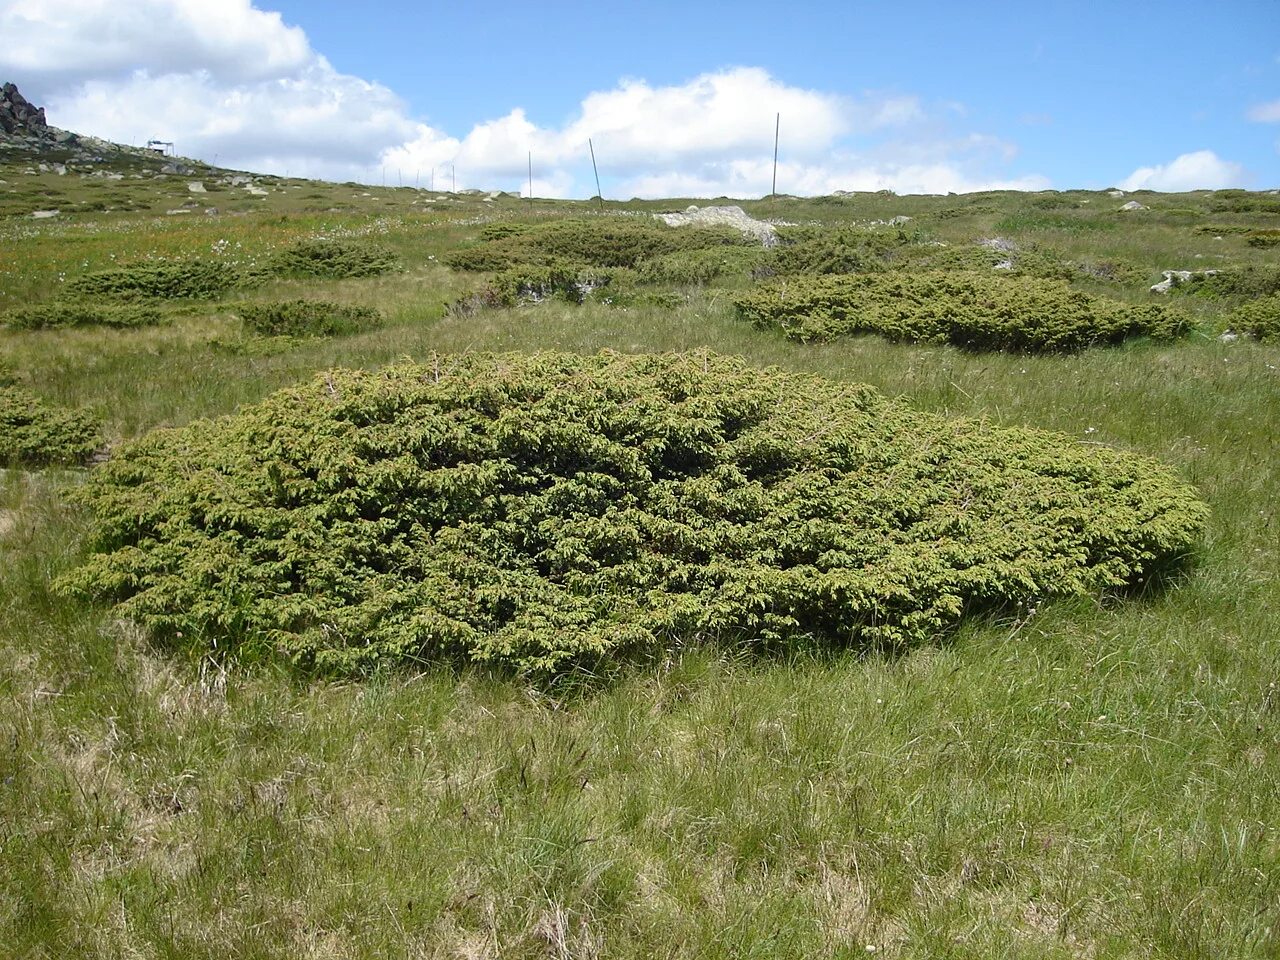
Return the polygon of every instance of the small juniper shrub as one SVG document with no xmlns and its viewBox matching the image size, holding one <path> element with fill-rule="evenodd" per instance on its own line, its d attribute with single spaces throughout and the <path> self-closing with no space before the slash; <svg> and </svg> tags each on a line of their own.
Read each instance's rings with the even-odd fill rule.
<svg viewBox="0 0 1280 960">
<path fill-rule="evenodd" d="M 767 259 L 767 253 L 763 248 L 726 246 L 664 255 L 641 261 L 636 270 L 637 281 L 643 284 L 689 286 L 704 285 L 722 277 L 749 278 Z"/>
<path fill-rule="evenodd" d="M 724 229 L 670 227 L 653 220 L 609 218 L 565 220 L 508 229 L 498 229 L 507 225 L 489 225 L 477 245 L 459 250 L 447 256 L 445 262 L 454 269 L 476 272 L 495 272 L 526 265 L 551 265 L 568 262 L 597 267 L 635 268 L 643 261 L 684 251 L 746 245 L 747 241 L 736 230 Z"/>
<path fill-rule="evenodd" d="M 1248 334 L 1261 341 L 1280 341 L 1280 293 L 1272 295 L 1251 300 L 1243 304 L 1228 316 L 1227 321 L 1231 328 Z"/>
<path fill-rule="evenodd" d="M 522 303 L 538 303 L 551 298 L 579 304 L 603 289 L 626 288 L 634 282 L 634 272 L 621 268 L 607 269 L 562 261 L 554 261 L 547 264 L 524 264 L 500 271 L 479 288 L 450 305 L 450 312 L 455 315 L 470 315 L 479 310 L 512 307 Z"/>
<path fill-rule="evenodd" d="M 892 340 L 951 344 L 973 350 L 1036 351 L 1069 351 L 1100 343 L 1116 343 L 1138 335 L 1167 340 L 1185 333 L 1186 320 L 1180 312 L 1163 305 L 1133 306 L 1073 289 L 1064 281 L 970 273 L 928 272 L 913 274 L 795 277 L 771 283 L 736 298 L 738 315 L 760 327 L 780 328 L 788 338 L 802 342 L 821 342 L 856 334 L 875 333 Z"/>
<path fill-rule="evenodd" d="M 244 278 L 233 269 L 223 264 L 194 261 L 160 263 L 142 263 L 88 273 L 71 281 L 67 287 L 74 294 L 90 297 L 103 297 L 124 300 L 161 299 L 214 299 L 243 282 Z"/>
<path fill-rule="evenodd" d="M 393 252 L 379 245 L 360 240 L 319 238 L 300 241 L 274 255 L 268 265 L 267 270 L 273 276 L 326 279 L 341 279 L 371 277 L 401 270 L 404 266 Z"/>
<path fill-rule="evenodd" d="M 147 303 L 104 303 L 72 299 L 53 301 L 9 311 L 0 317 L 0 325 L 13 329 L 39 329 L 76 326 L 102 326 L 114 328 L 131 328 L 160 325 L 166 318 L 157 307 Z"/>
<path fill-rule="evenodd" d="M 21 387 L 3 383 L 0 378 L 0 467 L 84 464 L 100 445 L 100 426 L 96 419 L 84 412 L 65 409 L 45 402 Z"/>
<path fill-rule="evenodd" d="M 262 336 L 312 337 L 321 336 L 340 336 L 363 332 L 382 326 L 383 315 L 375 308 L 313 299 L 293 299 L 289 300 L 262 302 L 248 302 L 237 305 L 235 311 L 248 329 Z"/>
<path fill-rule="evenodd" d="M 1173 290 L 1180 294 L 1217 299 L 1250 299 L 1280 293 L 1280 265 L 1250 265 L 1242 267 L 1219 270 L 1213 273 L 1193 273 L 1188 280 L 1175 280 Z"/>
<path fill-rule="evenodd" d="M 108 601 L 159 639 L 255 657 L 283 655 L 306 667 L 347 674 L 402 660 L 481 661 L 537 675 L 717 640 L 750 647 L 820 643 L 902 646 L 935 637 L 969 612 L 1131 586 L 1181 562 L 1199 538 L 1207 511 L 1192 489 L 1155 461 L 1053 434 L 921 413 L 868 387 L 750 366 L 744 360 L 701 353 L 679 355 L 447 354 L 378 370 L 334 370 L 224 418 L 155 431 L 121 449 L 77 494 L 94 517 L 89 559 L 57 585 L 64 591 Z"/>
</svg>

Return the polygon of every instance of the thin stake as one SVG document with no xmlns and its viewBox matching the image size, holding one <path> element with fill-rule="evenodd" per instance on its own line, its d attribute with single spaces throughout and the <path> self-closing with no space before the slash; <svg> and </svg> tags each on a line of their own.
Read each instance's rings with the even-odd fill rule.
<svg viewBox="0 0 1280 960">
<path fill-rule="evenodd" d="M 775 134 L 775 147 L 773 163 L 773 175 L 771 196 L 776 196 L 778 149 L 780 129 L 780 112 L 776 115 Z"/>
<path fill-rule="evenodd" d="M 597 185 L 597 196 L 601 212 L 603 212 L 603 199 L 593 146 L 591 138 L 589 138 L 589 145 L 595 178 Z"/>
<path fill-rule="evenodd" d="M 532 169 L 531 154 L 531 150 L 528 156 L 528 160 L 529 168 L 528 166 L 529 178 L 529 199 L 532 208 L 533 194 Z"/>
<path fill-rule="evenodd" d="M 455 165 L 451 162 L 451 188 L 450 193 L 456 193 L 456 170 Z"/>
</svg>

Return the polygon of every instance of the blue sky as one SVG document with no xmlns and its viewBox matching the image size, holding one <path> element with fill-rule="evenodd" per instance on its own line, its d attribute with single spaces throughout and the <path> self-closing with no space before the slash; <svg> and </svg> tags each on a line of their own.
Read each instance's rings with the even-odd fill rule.
<svg viewBox="0 0 1280 960">
<path fill-rule="evenodd" d="M 442 177 L 451 164 L 461 185 L 518 190 L 532 149 L 538 195 L 594 194 L 584 140 L 594 141 L 609 195 L 759 195 L 768 189 L 774 112 L 783 112 L 779 191 L 801 193 L 886 187 L 907 193 L 999 187 L 1280 187 L 1280 1 L 1193 3 L 760 3 L 377 3 L 223 0 L 66 0 L 56 5 L 0 1 L 0 33 L 51 39 L 0 52 L 0 78 L 14 80 L 61 125 L 128 141 L 163 135 L 194 155 L 248 168 L 378 182 Z"/>
</svg>

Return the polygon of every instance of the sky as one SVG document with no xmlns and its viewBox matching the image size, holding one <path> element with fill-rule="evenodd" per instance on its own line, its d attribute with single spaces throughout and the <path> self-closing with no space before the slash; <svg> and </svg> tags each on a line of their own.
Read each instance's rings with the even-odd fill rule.
<svg viewBox="0 0 1280 960">
<path fill-rule="evenodd" d="M 56 126 L 125 143 L 173 140 L 179 153 L 236 169 L 381 184 L 529 191 L 530 156 L 536 197 L 588 197 L 597 193 L 589 151 L 594 147 L 605 197 L 758 197 L 771 192 L 775 128 L 779 133 L 777 191 L 797 195 L 888 189 L 902 194 L 989 190 L 1280 188 L 1280 0 L 981 3 L 837 0 L 605 3 L 474 0 L 470 3 L 280 0 L 0 0 L 0 81 L 14 81 Z"/>
</svg>

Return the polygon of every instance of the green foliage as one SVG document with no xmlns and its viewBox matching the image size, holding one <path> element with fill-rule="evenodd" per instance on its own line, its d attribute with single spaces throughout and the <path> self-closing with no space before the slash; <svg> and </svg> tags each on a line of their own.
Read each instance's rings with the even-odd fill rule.
<svg viewBox="0 0 1280 960">
<path fill-rule="evenodd" d="M 1259 230 L 1249 234 L 1246 239 L 1246 243 L 1251 247 L 1267 249 L 1280 246 L 1280 230 Z"/>
<path fill-rule="evenodd" d="M 580 304 L 599 288 L 610 286 L 618 276 L 629 271 L 605 269 L 560 261 L 540 265 L 532 264 L 518 265 L 499 272 L 479 289 L 461 298 L 449 307 L 452 313 L 466 315 L 481 309 L 511 307 L 523 302 L 538 302 L 553 298 Z"/>
<path fill-rule="evenodd" d="M 705 284 L 723 276 L 748 277 L 767 260 L 763 248 L 753 247 L 725 246 L 664 255 L 641 262 L 636 271 L 639 283 L 688 286 Z"/>
<path fill-rule="evenodd" d="M 197 261 L 175 262 L 140 263 L 128 266 L 91 272 L 69 282 L 68 287 L 75 294 L 128 300 L 145 299 L 214 299 L 237 285 L 240 279 L 234 270 L 221 264 Z"/>
<path fill-rule="evenodd" d="M 98 303 L 76 300 L 58 300 L 9 311 L 0 317 L 0 325 L 13 329 L 39 329 L 57 327 L 96 325 L 117 328 L 129 328 L 158 325 L 165 319 L 158 309 L 145 303 Z"/>
<path fill-rule="evenodd" d="M 1247 333 L 1261 341 L 1271 341 L 1280 340 L 1280 293 L 1247 301 L 1227 317 L 1230 328 Z"/>
<path fill-rule="evenodd" d="M 454 252 L 445 258 L 448 265 L 459 270 L 493 272 L 524 265 L 553 265 L 559 261 L 599 267 L 636 267 L 643 261 L 679 252 L 747 244 L 739 232 L 730 229 L 688 228 L 670 227 L 651 219 L 608 218 L 561 220 L 530 226 L 492 225 L 483 232 L 481 244 Z"/>
<path fill-rule="evenodd" d="M 373 308 L 314 299 L 294 299 L 268 302 L 247 302 L 237 306 L 236 311 L 248 329 L 265 336 L 338 336 L 358 333 L 381 326 L 383 319 L 381 313 Z"/>
<path fill-rule="evenodd" d="M 1280 266 L 1274 265 L 1250 265 L 1224 269 L 1211 274 L 1195 273 L 1187 280 L 1176 280 L 1173 289 L 1178 293 L 1215 299 L 1264 297 L 1280 292 Z"/>
<path fill-rule="evenodd" d="M 1134 336 L 1169 338 L 1182 334 L 1185 322 L 1179 314 L 1162 305 L 1133 306 L 1085 294 L 1060 281 L 969 273 L 930 272 L 913 274 L 796 277 L 773 283 L 737 297 L 738 315 L 761 327 L 780 327 L 790 339 L 803 342 L 822 341 L 860 333 L 876 333 L 893 340 L 953 344 L 967 349 L 1025 351 L 1068 351 L 1100 343 L 1115 343 Z"/>
<path fill-rule="evenodd" d="M 83 464 L 100 444 L 99 426 L 96 420 L 83 412 L 68 410 L 48 404 L 24 389 L 4 383 L 4 377 L 0 376 L 0 467 Z"/>
<path fill-rule="evenodd" d="M 781 242 L 769 258 L 770 265 L 777 274 L 841 274 L 874 272 L 887 270 L 900 249 L 912 242 L 911 237 L 903 230 L 885 231 L 855 228 L 831 229 L 809 228 L 789 228 L 780 232 Z"/>
<path fill-rule="evenodd" d="M 376 276 L 400 270 L 403 266 L 396 254 L 381 246 L 359 240 L 319 238 L 299 241 L 274 256 L 269 267 L 271 273 L 279 276 L 327 279 L 344 279 Z"/>
<path fill-rule="evenodd" d="M 1209 208 L 1215 212 L 1242 213 L 1280 213 L 1280 198 L 1241 190 L 1222 190 L 1216 192 Z"/>
<path fill-rule="evenodd" d="M 794 641 L 897 646 L 933 637 L 971 611 L 1132 585 L 1181 560 L 1198 537 L 1207 512 L 1190 488 L 1154 461 L 1045 433 L 923 414 L 873 391 L 712 355 L 543 354 L 439 356 L 374 372 L 336 369 L 229 417 L 154 432 L 128 446 L 93 476 L 81 495 L 96 519 L 89 561 L 62 581 L 62 589 L 108 600 L 158 637 L 261 656 L 275 651 L 325 671 L 356 672 L 385 661 L 456 658 L 491 662 L 537 673 L 604 658 L 665 651 L 706 638 L 759 645 Z"/>
</svg>

